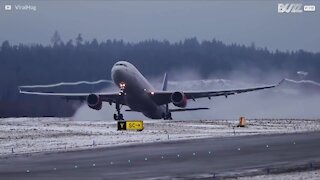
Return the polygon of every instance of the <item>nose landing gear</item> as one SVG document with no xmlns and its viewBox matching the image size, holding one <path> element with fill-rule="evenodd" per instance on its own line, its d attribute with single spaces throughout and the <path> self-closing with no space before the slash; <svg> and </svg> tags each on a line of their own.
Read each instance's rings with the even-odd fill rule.
<svg viewBox="0 0 320 180">
<path fill-rule="evenodd" d="M 120 109 L 121 111 L 121 107 L 119 103 L 117 101 L 116 106 L 117 114 L 114 114 L 114 120 L 119 121 L 120 120 L 124 120 L 123 115 L 123 113 L 122 115 Z"/>
</svg>

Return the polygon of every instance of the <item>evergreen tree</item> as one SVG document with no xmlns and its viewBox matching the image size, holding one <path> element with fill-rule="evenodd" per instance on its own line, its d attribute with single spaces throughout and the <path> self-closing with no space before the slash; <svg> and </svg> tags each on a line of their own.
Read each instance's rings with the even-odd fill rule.
<svg viewBox="0 0 320 180">
<path fill-rule="evenodd" d="M 63 42 L 60 35 L 58 31 L 56 30 L 53 35 L 51 39 L 51 43 L 56 46 L 59 45 L 61 45 Z"/>
</svg>

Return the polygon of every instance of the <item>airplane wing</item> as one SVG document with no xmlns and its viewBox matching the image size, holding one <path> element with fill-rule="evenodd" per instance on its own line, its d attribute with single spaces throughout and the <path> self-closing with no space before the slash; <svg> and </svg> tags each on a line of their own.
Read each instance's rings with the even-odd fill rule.
<svg viewBox="0 0 320 180">
<path fill-rule="evenodd" d="M 230 95 L 236 95 L 236 94 L 248 92 L 260 90 L 272 88 L 279 86 L 284 80 L 284 79 L 279 82 L 279 83 L 274 85 L 257 87 L 241 89 L 228 90 L 216 91 L 180 91 L 188 98 L 186 99 L 190 99 L 194 100 L 200 98 L 205 98 L 205 97 L 210 99 L 211 97 L 220 96 L 224 96 L 226 97 Z M 161 105 L 171 103 L 171 96 L 175 91 L 162 91 L 160 92 L 150 92 L 150 95 L 153 100 L 159 105 Z"/>
<path fill-rule="evenodd" d="M 20 89 L 19 88 L 19 92 L 22 94 L 37 95 L 47 96 L 51 96 L 60 97 L 67 100 L 76 100 L 85 101 L 88 95 L 92 94 L 90 93 L 60 93 L 44 92 L 40 92 L 24 91 Z M 118 101 L 120 105 L 126 105 L 124 99 L 124 97 L 117 92 L 118 93 L 113 92 L 115 93 L 93 93 L 100 97 L 102 101 L 112 103 L 114 103 Z"/>
</svg>

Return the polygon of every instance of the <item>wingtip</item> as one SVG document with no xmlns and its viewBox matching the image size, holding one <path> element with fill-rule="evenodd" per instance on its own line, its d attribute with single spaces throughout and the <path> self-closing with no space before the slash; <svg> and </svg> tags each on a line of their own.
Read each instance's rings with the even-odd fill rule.
<svg viewBox="0 0 320 180">
<path fill-rule="evenodd" d="M 280 86 L 285 80 L 285 78 L 283 78 L 278 84 L 277 86 Z"/>
</svg>

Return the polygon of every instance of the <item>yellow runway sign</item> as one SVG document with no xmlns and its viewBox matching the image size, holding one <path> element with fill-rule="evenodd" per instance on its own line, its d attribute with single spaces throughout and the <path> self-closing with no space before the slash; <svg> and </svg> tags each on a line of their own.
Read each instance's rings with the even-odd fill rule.
<svg viewBox="0 0 320 180">
<path fill-rule="evenodd" d="M 142 131 L 144 129 L 143 125 L 143 121 L 139 120 L 129 120 L 127 121 L 118 121 L 118 130 L 131 130 Z"/>
</svg>

